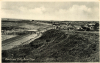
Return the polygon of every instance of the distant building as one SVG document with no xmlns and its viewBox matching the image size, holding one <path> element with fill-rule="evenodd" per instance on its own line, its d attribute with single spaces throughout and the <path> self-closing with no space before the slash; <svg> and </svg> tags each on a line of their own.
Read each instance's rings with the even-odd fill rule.
<svg viewBox="0 0 100 63">
<path fill-rule="evenodd" d="M 99 29 L 99 23 L 91 23 L 89 25 L 88 23 L 88 27 L 91 29 L 89 30 L 95 30 L 95 31 Z"/>
<path fill-rule="evenodd" d="M 82 27 L 77 25 L 74 25 L 74 26 L 76 30 L 81 29 L 82 29 Z"/>
<path fill-rule="evenodd" d="M 88 24 L 85 25 L 83 26 L 88 28 Z"/>
<path fill-rule="evenodd" d="M 90 31 L 94 31 L 99 30 L 99 23 L 90 23 L 82 26 L 83 30 Z"/>
<path fill-rule="evenodd" d="M 61 29 L 66 30 L 67 29 L 67 25 L 61 25 Z"/>
<path fill-rule="evenodd" d="M 61 27 L 59 23 L 55 23 L 51 25 L 56 29 L 60 29 L 60 27 Z"/>
<path fill-rule="evenodd" d="M 91 23 L 87 25 L 94 26 L 95 26 L 96 23 Z"/>
</svg>

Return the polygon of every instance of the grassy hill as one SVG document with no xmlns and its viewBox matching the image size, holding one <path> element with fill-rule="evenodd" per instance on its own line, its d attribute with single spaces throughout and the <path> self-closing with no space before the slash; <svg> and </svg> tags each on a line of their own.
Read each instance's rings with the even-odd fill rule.
<svg viewBox="0 0 100 63">
<path fill-rule="evenodd" d="M 12 49 L 8 50 L 3 50 L 2 53 L 2 58 L 3 56 L 2 60 L 5 61 L 5 58 L 25 58 L 30 59 L 28 58 L 36 59 L 33 61 L 41 62 L 39 61 L 46 62 L 44 61 L 57 62 L 55 61 L 60 62 L 98 62 L 99 60 L 99 34 L 93 33 L 88 33 L 72 32 L 66 32 L 66 33 L 60 30 L 56 30 L 52 29 L 53 30 L 49 30 L 45 32 L 44 32 L 42 36 L 34 41 L 33 41 L 30 43 L 26 45 L 22 45 L 18 47 L 16 47 Z M 21 61 L 19 60 L 18 60 L 16 61 Z M 27 61 L 32 61 L 30 60 L 29 60 Z"/>
</svg>

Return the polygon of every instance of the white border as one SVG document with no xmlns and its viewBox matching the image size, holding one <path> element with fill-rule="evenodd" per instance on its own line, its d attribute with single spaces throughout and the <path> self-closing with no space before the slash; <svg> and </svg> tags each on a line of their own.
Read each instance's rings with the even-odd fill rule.
<svg viewBox="0 0 100 63">
<path fill-rule="evenodd" d="M 0 4 L 3 2 L 6 2 L 7 1 L 8 2 L 9 1 L 9 2 L 74 2 L 77 1 L 77 2 L 99 2 L 99 11 L 100 11 L 100 0 L 0 0 Z M 54 63 L 99 63 L 100 62 L 100 57 L 99 57 L 99 62 L 54 62 Z M 1 54 L 0 54 L 0 59 L 1 59 L 0 61 L 0 63 L 2 63 L 2 58 L 1 58 L 2 57 Z M 0 50 L 1 50 L 0 53 L 1 53 L 2 50 L 2 45 L 1 45 L 2 42 L 0 44 L 1 47 L 0 47 Z M 41 63 L 53 63 L 53 62 L 41 62 Z M 99 12 L 99 21 L 100 21 L 100 12 Z M 0 14 L 3 14 L 1 13 L 1 8 L 0 8 Z M 0 31 L 1 31 L 1 27 L 0 27 Z M 99 42 L 100 42 L 100 38 L 99 38 Z M 100 48 L 99 48 L 99 52 L 100 52 Z M 38 62 L 34 62 L 34 63 L 38 63 Z M 1 15 L 0 15 L 0 18 L 1 18 Z M 1 24 L 1 21 L 0 21 L 0 24 Z M 1 32 L 0 32 L 0 35 L 1 35 Z M 100 33 L 99 33 L 99 36 L 100 36 Z M 0 41 L 1 41 L 1 38 L 0 38 Z M 100 29 L 100 26 L 99 26 Z M 100 53 L 99 56 L 100 56 Z M 32 63 L 32 62 L 29 62 Z M 0 6 L 1 7 L 1 5 Z M 99 45 L 100 46 L 100 44 Z M 1 19 L 0 19 L 1 20 Z M 100 22 L 99 22 L 100 23 Z M 99 32 L 100 32 L 100 31 Z M 13 62 L 14 63 L 14 62 Z M 22 62 L 21 62 L 22 63 Z M 24 62 L 23 62 L 24 63 Z M 27 63 L 27 62 L 26 62 Z"/>
</svg>

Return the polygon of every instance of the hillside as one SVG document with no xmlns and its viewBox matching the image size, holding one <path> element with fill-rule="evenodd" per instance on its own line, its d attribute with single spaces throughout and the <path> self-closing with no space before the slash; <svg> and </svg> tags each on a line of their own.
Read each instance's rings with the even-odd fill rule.
<svg viewBox="0 0 100 63">
<path fill-rule="evenodd" d="M 56 62 L 54 61 L 61 62 L 87 62 L 85 61 L 90 62 L 95 62 L 99 61 L 99 34 L 93 33 L 88 33 L 72 32 L 66 32 L 66 33 L 60 30 L 56 30 L 52 29 L 53 30 L 49 30 L 45 32 L 44 32 L 42 36 L 29 44 L 25 45 L 22 45 L 18 47 L 12 48 L 14 49 L 7 50 L 3 50 L 2 53 L 3 61 L 8 61 L 4 59 L 6 58 L 10 59 L 9 58 L 15 59 L 13 58 L 21 58 L 21 59 L 25 58 L 29 59 L 30 58 L 35 59 L 34 61 L 40 62 L 41 61 L 46 62 L 44 61 L 49 61 L 53 62 L 51 61 Z M 7 60 L 10 61 L 14 61 L 12 60 Z M 19 61 L 21 60 L 16 60 Z M 32 60 L 27 60 L 30 61 Z"/>
</svg>

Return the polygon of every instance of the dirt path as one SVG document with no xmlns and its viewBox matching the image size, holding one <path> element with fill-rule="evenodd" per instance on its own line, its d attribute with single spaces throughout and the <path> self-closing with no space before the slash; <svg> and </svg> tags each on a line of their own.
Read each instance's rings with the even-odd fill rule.
<svg viewBox="0 0 100 63">
<path fill-rule="evenodd" d="M 34 37 L 27 41 L 21 44 L 23 45 L 28 44 L 38 38 L 41 37 L 42 34 L 40 33 L 38 33 L 37 36 Z"/>
<path fill-rule="evenodd" d="M 15 37 L 14 37 L 10 39 L 8 39 L 4 41 L 2 41 L 2 50 L 6 50 L 10 49 L 19 45 L 24 45 L 29 43 L 40 37 L 42 35 L 41 32 L 44 32 L 50 29 L 52 29 L 50 26 L 49 28 L 42 29 L 42 30 L 38 32 L 40 33 L 32 34 L 23 35 Z"/>
<path fill-rule="evenodd" d="M 33 38 L 37 36 L 37 34 L 31 34 L 29 35 L 30 34 L 19 37 L 21 36 L 18 36 L 15 38 L 17 39 L 12 38 L 12 40 L 10 39 L 7 40 L 7 44 L 6 41 L 3 41 L 2 44 L 2 50 L 7 50 L 19 45 Z M 4 42 L 4 43 L 3 44 L 3 42 Z"/>
</svg>

